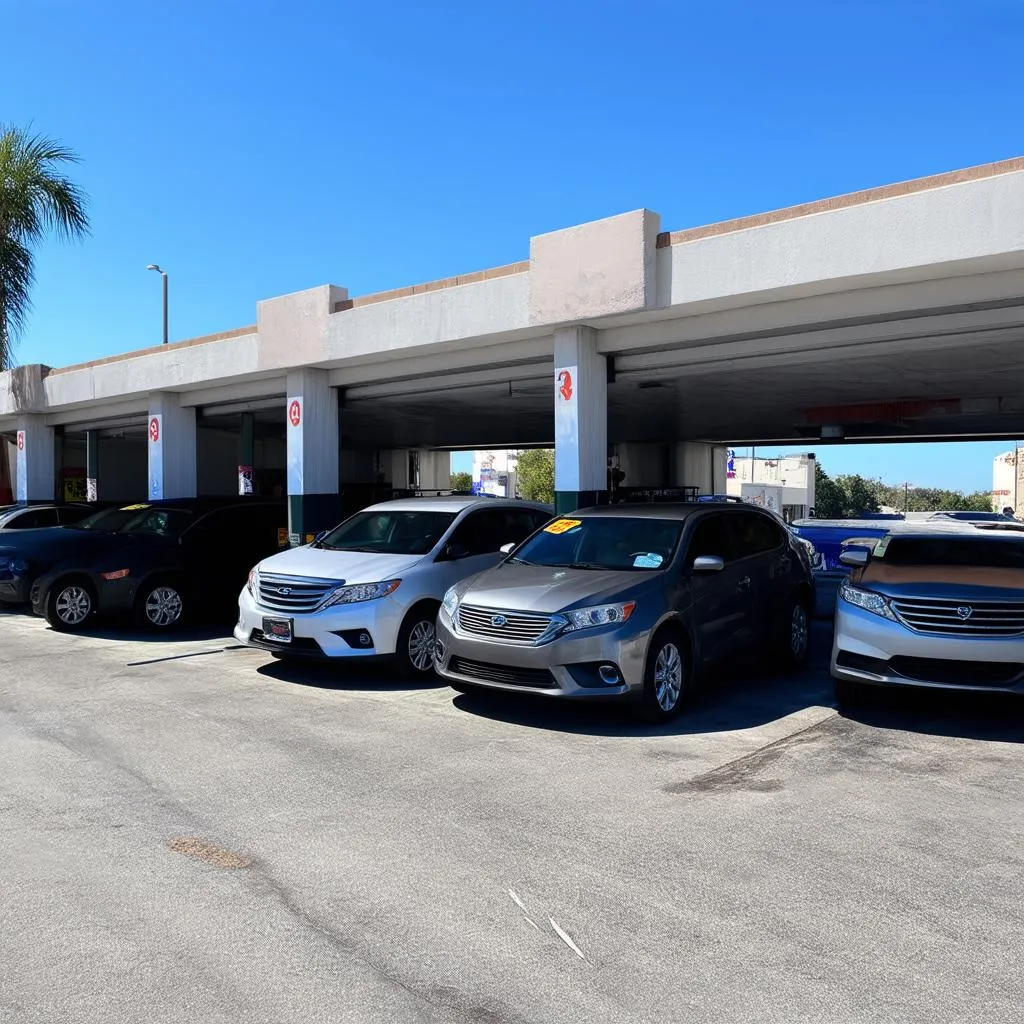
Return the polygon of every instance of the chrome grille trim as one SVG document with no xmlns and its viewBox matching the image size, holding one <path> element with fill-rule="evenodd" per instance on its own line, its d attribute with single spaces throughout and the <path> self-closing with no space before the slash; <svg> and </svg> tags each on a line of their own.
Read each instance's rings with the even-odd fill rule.
<svg viewBox="0 0 1024 1024">
<path fill-rule="evenodd" d="M 954 636 L 997 637 L 1012 637 L 1024 635 L 1024 602 L 984 601 L 933 599 L 892 599 L 891 605 L 899 620 L 907 627 L 917 632 Z M 957 610 L 968 606 L 972 611 L 967 618 L 961 617 Z"/>
<path fill-rule="evenodd" d="M 274 611 L 289 614 L 305 614 L 315 611 L 331 591 L 342 585 L 343 581 L 265 573 L 260 573 L 258 603 L 261 607 Z M 288 594 L 278 593 L 281 588 L 289 590 Z"/>
<path fill-rule="evenodd" d="M 526 645 L 536 644 L 550 633 L 554 627 L 562 623 L 562 619 L 548 615 L 512 612 L 507 610 L 462 605 L 458 611 L 458 624 L 461 631 L 469 635 L 483 637 L 511 644 Z M 496 616 L 502 616 L 506 619 L 504 625 L 496 626 L 491 621 Z"/>
</svg>

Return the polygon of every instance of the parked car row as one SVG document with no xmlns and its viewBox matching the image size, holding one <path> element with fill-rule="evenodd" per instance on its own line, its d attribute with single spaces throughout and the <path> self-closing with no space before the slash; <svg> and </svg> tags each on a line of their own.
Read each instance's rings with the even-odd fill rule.
<svg viewBox="0 0 1024 1024">
<path fill-rule="evenodd" d="M 648 719 L 672 718 L 704 669 L 752 651 L 792 667 L 806 659 L 814 594 L 808 545 L 794 537 L 772 513 L 741 504 L 619 505 L 585 510 L 552 520 L 546 507 L 491 499 L 445 498 L 390 502 L 364 510 L 308 546 L 274 555 L 255 566 L 239 599 L 238 641 L 284 657 L 351 658 L 392 657 L 406 673 L 436 672 L 457 689 L 487 688 L 577 699 L 626 699 Z"/>
</svg>

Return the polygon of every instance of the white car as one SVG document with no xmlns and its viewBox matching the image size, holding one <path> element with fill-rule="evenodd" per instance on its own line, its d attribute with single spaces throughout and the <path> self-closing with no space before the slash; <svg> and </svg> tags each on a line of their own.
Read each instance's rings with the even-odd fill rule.
<svg viewBox="0 0 1024 1024">
<path fill-rule="evenodd" d="M 537 503 L 472 496 L 396 500 L 375 505 L 355 514 L 312 544 L 282 552 L 263 560 L 253 569 L 239 599 L 239 619 L 233 635 L 241 642 L 282 656 L 363 659 L 383 656 L 393 658 L 405 674 L 430 674 L 436 617 L 443 595 L 454 583 L 494 566 L 504 557 L 501 548 L 519 543 L 551 519 L 549 507 Z"/>
</svg>

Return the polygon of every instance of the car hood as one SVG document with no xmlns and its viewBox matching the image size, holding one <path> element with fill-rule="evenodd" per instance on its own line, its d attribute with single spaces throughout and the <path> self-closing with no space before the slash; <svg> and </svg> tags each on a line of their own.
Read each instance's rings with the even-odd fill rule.
<svg viewBox="0 0 1024 1024">
<path fill-rule="evenodd" d="M 275 554 L 259 563 L 260 572 L 342 581 L 353 584 L 380 582 L 399 577 L 428 556 L 403 554 L 398 555 L 350 551 L 336 551 L 308 546 L 303 546 Z"/>
<path fill-rule="evenodd" d="M 622 594 L 660 575 L 655 573 L 608 570 L 586 570 L 516 564 L 512 562 L 505 562 L 460 584 L 460 600 L 468 604 L 485 607 L 551 614 L 578 606 L 585 606 L 623 598 Z"/>
<path fill-rule="evenodd" d="M 912 566 L 884 565 L 882 560 L 876 560 L 860 573 L 856 584 L 894 598 L 934 598 L 952 600 L 985 600 L 1021 602 L 1024 591 L 1024 570 L 1012 568 L 969 566 Z"/>
</svg>

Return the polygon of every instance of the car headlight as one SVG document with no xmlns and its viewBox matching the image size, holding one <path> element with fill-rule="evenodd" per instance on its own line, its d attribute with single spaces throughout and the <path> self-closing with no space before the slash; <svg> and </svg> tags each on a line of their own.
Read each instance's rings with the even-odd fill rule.
<svg viewBox="0 0 1024 1024">
<path fill-rule="evenodd" d="M 395 591 L 401 583 L 401 579 L 394 579 L 388 581 L 339 587 L 329 595 L 320 608 L 326 608 L 342 604 L 360 603 L 386 597 Z"/>
<path fill-rule="evenodd" d="M 636 602 L 602 605 L 562 612 L 561 615 L 568 621 L 564 631 L 571 631 L 613 624 L 623 623 L 629 619 L 636 606 Z"/>
<path fill-rule="evenodd" d="M 449 620 L 454 621 L 454 617 L 458 606 L 458 598 L 456 588 L 453 587 L 448 589 L 444 595 L 442 603 L 442 610 Z"/>
<path fill-rule="evenodd" d="M 887 599 L 882 595 L 875 592 L 858 588 L 844 583 L 839 590 L 839 595 L 842 600 L 877 615 L 894 621 L 898 621 Z"/>
<path fill-rule="evenodd" d="M 29 568 L 28 562 L 23 559 L 17 558 L 0 558 L 0 570 L 8 571 L 15 576 L 22 576 L 26 574 Z"/>
<path fill-rule="evenodd" d="M 246 585 L 249 592 L 253 597 L 257 597 L 259 589 L 259 575 L 258 566 L 252 568 L 249 572 Z"/>
</svg>

